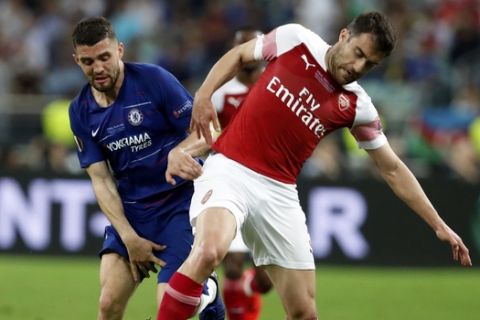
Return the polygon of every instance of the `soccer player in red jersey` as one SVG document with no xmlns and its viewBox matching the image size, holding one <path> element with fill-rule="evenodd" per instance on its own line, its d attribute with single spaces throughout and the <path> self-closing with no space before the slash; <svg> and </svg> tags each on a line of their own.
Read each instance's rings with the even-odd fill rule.
<svg viewBox="0 0 480 320">
<path fill-rule="evenodd" d="M 254 320 L 259 319 L 261 311 L 261 294 L 268 292 L 271 288 L 272 284 L 265 271 L 260 267 L 256 267 L 250 268 L 244 271 L 244 266 L 249 250 L 245 244 L 240 233 L 237 233 L 223 261 L 223 265 L 225 278 L 223 284 L 223 293 L 226 311 L 229 320 Z M 240 108 L 243 101 L 247 95 L 250 89 L 258 79 L 264 69 L 264 65 L 260 61 L 255 61 L 242 66 L 236 76 L 227 82 L 217 90 L 215 92 L 212 97 L 212 101 L 216 109 L 221 128 L 226 128 L 228 124 L 234 117 Z M 261 32 L 252 27 L 246 26 L 236 30 L 234 37 L 233 45 L 236 46 L 255 38 L 261 34 Z"/>
<path fill-rule="evenodd" d="M 234 76 L 242 65 L 251 61 L 266 60 L 269 64 L 249 93 L 236 116 L 212 146 L 215 153 L 206 160 L 202 174 L 194 181 L 195 189 L 190 210 L 190 219 L 196 230 L 193 248 L 189 256 L 176 273 L 182 276 L 182 281 L 169 280 L 168 286 L 174 294 L 167 293 L 159 309 L 158 319 L 185 319 L 173 311 L 186 308 L 183 297 L 188 296 L 191 289 L 203 282 L 224 257 L 236 233 L 240 231 L 245 242 L 251 250 L 255 265 L 264 267 L 280 297 L 288 319 L 317 319 L 315 299 L 315 266 L 304 215 L 300 206 L 296 186 L 296 178 L 304 162 L 324 136 L 339 128 L 348 127 L 360 146 L 367 151 L 382 176 L 397 196 L 402 200 L 432 228 L 438 238 L 451 246 L 453 258 L 465 266 L 472 266 L 469 253 L 461 238 L 442 220 L 412 173 L 393 151 L 383 133 L 378 114 L 368 95 L 356 81 L 391 53 L 394 47 L 395 37 L 391 24 L 385 16 L 378 12 L 368 12 L 358 16 L 340 32 L 337 42 L 331 46 L 314 33 L 298 24 L 283 25 L 264 36 L 260 36 L 230 50 L 213 67 L 195 96 L 191 127 L 198 135 L 202 134 L 208 143 L 212 143 L 211 122 L 218 128 L 215 110 L 210 99 L 216 89 Z M 170 151 L 167 175 L 194 176 L 186 164 L 191 155 L 187 148 Z"/>
</svg>

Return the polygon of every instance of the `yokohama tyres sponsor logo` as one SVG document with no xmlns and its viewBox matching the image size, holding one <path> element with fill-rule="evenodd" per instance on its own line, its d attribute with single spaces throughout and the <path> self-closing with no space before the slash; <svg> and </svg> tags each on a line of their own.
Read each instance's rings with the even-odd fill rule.
<svg viewBox="0 0 480 320">
<path fill-rule="evenodd" d="M 274 76 L 270 81 L 266 87 L 267 91 L 272 93 L 277 98 L 299 118 L 309 130 L 313 132 L 319 139 L 324 135 L 326 130 L 319 118 L 315 117 L 313 112 L 319 108 L 320 108 L 320 103 L 316 101 L 312 93 L 305 87 L 304 87 L 296 94 L 291 91 L 288 87 L 284 86 L 279 78 Z"/>
<path fill-rule="evenodd" d="M 147 132 L 136 135 L 128 136 L 109 143 L 105 146 L 111 151 L 117 151 L 126 147 L 131 147 L 131 151 L 136 152 L 140 150 L 144 149 L 152 145 L 152 142 L 150 137 Z"/>
</svg>

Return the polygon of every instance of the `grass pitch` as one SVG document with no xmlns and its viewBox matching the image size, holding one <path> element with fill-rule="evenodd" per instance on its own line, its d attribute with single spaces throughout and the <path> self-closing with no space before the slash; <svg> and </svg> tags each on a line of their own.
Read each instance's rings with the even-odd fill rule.
<svg viewBox="0 0 480 320">
<path fill-rule="evenodd" d="M 467 269 L 457 268 L 435 269 L 369 268 L 349 267 L 317 267 L 317 303 L 320 320 L 423 320 L 427 319 L 444 320 L 480 320 L 480 268 Z M 0 254 L 0 320 L 55 320 L 59 319 L 79 320 L 96 319 L 97 301 L 99 293 L 98 278 L 99 260 L 95 259 L 13 256 Z M 132 299 L 127 309 L 126 320 L 154 320 L 156 316 L 155 293 L 155 280 L 151 278 L 142 284 Z M 283 310 L 276 294 L 272 292 L 264 297 L 264 307 L 261 319 L 266 320 L 284 319 Z"/>
</svg>

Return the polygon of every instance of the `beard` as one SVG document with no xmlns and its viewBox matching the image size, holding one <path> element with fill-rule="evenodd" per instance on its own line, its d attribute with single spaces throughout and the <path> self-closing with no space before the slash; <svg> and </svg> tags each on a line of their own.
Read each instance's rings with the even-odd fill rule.
<svg viewBox="0 0 480 320">
<path fill-rule="evenodd" d="M 90 84 L 98 91 L 103 93 L 106 92 L 108 92 L 111 88 L 112 90 L 113 85 L 112 84 L 107 86 L 103 86 L 97 85 L 94 82 Z"/>
<path fill-rule="evenodd" d="M 331 64 L 332 70 L 330 73 L 338 84 L 343 85 L 345 85 L 351 83 L 355 81 L 359 78 L 358 74 L 357 74 L 346 66 L 338 64 L 338 60 L 334 59 Z"/>
<path fill-rule="evenodd" d="M 343 67 L 336 70 L 339 75 L 337 77 L 342 79 L 342 85 L 345 85 L 351 83 L 355 81 L 359 78 L 357 74 L 350 70 L 349 71 L 347 67 Z M 341 72 L 341 76 L 340 74 Z"/>
<path fill-rule="evenodd" d="M 340 85 L 345 85 L 355 81 L 358 79 L 358 74 L 354 73 L 351 68 L 343 63 L 344 58 L 344 54 L 340 47 L 336 46 L 337 47 L 330 47 L 327 52 L 330 54 L 330 61 L 327 61 L 327 67 L 328 71 L 334 80 Z"/>
<path fill-rule="evenodd" d="M 90 82 L 91 86 L 100 92 L 107 92 L 113 89 L 118 78 L 119 72 L 117 71 L 118 72 L 114 72 L 113 76 L 107 74 L 105 78 L 106 78 L 106 80 L 104 84 L 97 84 L 95 80 L 95 75 Z"/>
</svg>

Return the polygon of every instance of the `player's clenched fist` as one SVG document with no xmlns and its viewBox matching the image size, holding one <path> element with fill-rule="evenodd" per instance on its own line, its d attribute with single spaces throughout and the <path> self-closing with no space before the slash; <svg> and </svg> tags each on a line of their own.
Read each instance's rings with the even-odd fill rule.
<svg viewBox="0 0 480 320">
<path fill-rule="evenodd" d="M 177 176 L 183 179 L 188 180 L 193 180 L 202 174 L 202 168 L 200 164 L 189 154 L 181 147 L 176 147 L 169 152 L 168 159 L 168 164 L 165 176 L 167 182 L 175 186 L 176 182 L 173 176 Z"/>
</svg>

